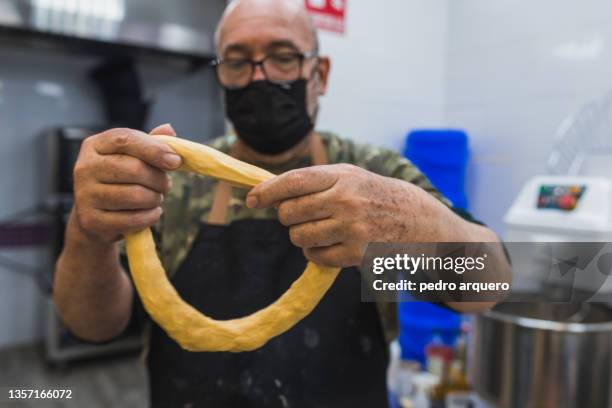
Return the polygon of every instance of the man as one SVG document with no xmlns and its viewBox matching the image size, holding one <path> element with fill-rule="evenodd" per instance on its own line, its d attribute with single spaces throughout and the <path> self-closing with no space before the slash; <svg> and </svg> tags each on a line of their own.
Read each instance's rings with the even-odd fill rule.
<svg viewBox="0 0 612 408">
<path fill-rule="evenodd" d="M 78 337 L 102 342 L 120 334 L 132 314 L 133 288 L 125 271 L 120 267 L 118 242 L 123 234 L 155 225 L 161 259 L 181 297 L 198 309 L 215 319 L 227 319 L 249 314 L 273 302 L 301 274 L 307 259 L 319 264 L 345 268 L 318 307 L 298 325 L 252 353 L 190 353 L 182 350 L 155 324 L 150 331 L 148 361 L 152 407 L 386 407 L 386 344 L 396 320 L 375 304 L 360 302 L 360 274 L 357 268 L 368 242 L 498 241 L 489 229 L 455 215 L 441 196 L 408 161 L 389 151 L 360 146 L 331 134 L 319 134 L 313 130 L 318 110 L 318 97 L 326 93 L 331 60 L 318 54 L 317 35 L 306 12 L 297 2 L 282 0 L 236 0 L 226 9 L 217 32 L 217 77 L 225 92 L 226 111 L 238 135 L 215 140 L 211 145 L 236 157 L 282 175 L 247 192 L 192 174 L 172 173 L 172 183 L 166 172 L 177 169 L 182 161 L 170 148 L 137 131 L 116 128 L 85 140 L 75 168 L 75 206 L 66 231 L 66 244 L 56 268 L 55 301 L 63 320 Z M 484 304 L 453 304 L 459 311 L 479 310 Z M 175 135 L 170 125 L 163 125 L 151 133 Z M 494 259 L 503 271 L 506 259 Z"/>
</svg>

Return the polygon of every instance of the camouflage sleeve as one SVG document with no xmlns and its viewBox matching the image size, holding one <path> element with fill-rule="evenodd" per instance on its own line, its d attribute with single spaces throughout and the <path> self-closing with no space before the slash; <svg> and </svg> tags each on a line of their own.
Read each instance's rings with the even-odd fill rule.
<svg viewBox="0 0 612 408">
<path fill-rule="evenodd" d="M 450 201 L 443 196 L 431 183 L 425 175 L 412 163 L 398 153 L 388 149 L 366 145 L 359 145 L 350 140 L 331 137 L 328 140 L 328 148 L 330 156 L 334 162 L 341 162 L 350 163 L 370 171 L 387 177 L 391 177 L 404 180 L 420 187 L 450 207 L 452 207 Z"/>
<path fill-rule="evenodd" d="M 164 211 L 155 230 L 157 232 L 156 241 L 158 252 L 161 262 L 170 277 L 177 271 L 179 265 L 186 255 L 188 248 L 186 244 L 186 237 L 187 233 L 194 229 L 197 231 L 198 225 L 196 220 L 191 219 L 190 202 L 194 197 L 194 179 L 198 176 L 193 174 L 182 172 L 171 172 L 172 187 L 171 191 L 166 195 L 162 207 Z"/>
</svg>

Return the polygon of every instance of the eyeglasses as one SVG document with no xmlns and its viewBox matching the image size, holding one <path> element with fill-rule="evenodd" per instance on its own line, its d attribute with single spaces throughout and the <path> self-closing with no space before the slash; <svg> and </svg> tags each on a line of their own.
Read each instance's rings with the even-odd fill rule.
<svg viewBox="0 0 612 408">
<path fill-rule="evenodd" d="M 223 88 L 230 89 L 239 89 L 248 86 L 252 81 L 256 67 L 260 66 L 266 80 L 275 83 L 284 84 L 298 80 L 301 76 L 304 61 L 309 58 L 315 58 L 319 55 L 315 52 L 300 53 L 296 52 L 281 52 L 267 55 L 264 59 L 257 61 L 241 58 L 237 58 L 217 59 L 210 64 L 216 69 L 218 81 Z"/>
</svg>

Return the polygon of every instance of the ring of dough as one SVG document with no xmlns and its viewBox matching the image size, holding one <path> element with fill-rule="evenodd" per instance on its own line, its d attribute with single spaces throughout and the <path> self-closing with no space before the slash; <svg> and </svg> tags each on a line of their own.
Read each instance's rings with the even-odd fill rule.
<svg viewBox="0 0 612 408">
<path fill-rule="evenodd" d="M 183 300 L 169 281 L 157 254 L 151 230 L 147 229 L 126 235 L 125 240 L 130 269 L 136 289 L 147 312 L 158 325 L 185 350 L 197 352 L 206 351 L 215 352 L 226 351 L 233 352 L 250 351 L 261 347 L 272 338 L 286 332 L 313 310 L 334 282 L 340 269 L 319 266 L 309 262 L 303 273 L 279 299 L 267 307 L 245 317 L 221 321 L 205 316 Z M 152 136 L 173 148 L 183 159 L 181 170 L 190 171 L 209 176 L 243 187 L 252 187 L 275 176 L 262 169 L 235 159 L 212 148 L 182 139 L 168 136 Z"/>
</svg>

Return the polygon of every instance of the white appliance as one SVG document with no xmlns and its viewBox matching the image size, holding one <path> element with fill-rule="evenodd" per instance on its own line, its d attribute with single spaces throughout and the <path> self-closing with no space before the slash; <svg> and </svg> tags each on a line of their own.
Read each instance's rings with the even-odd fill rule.
<svg viewBox="0 0 612 408">
<path fill-rule="evenodd" d="M 521 191 L 504 218 L 506 230 L 504 238 L 512 255 L 512 242 L 564 243 L 573 242 L 612 243 L 612 91 L 590 102 L 574 115 L 569 117 L 560 125 L 548 164 L 549 175 L 537 176 L 528 181 Z M 524 249 L 520 257 L 513 258 L 513 288 L 533 290 L 534 280 L 532 275 L 535 263 L 526 256 Z M 601 285 L 602 273 L 595 257 L 584 271 L 596 274 L 579 280 L 580 287 L 587 290 L 593 289 L 588 285 Z M 612 280 L 605 275 L 603 286 L 597 286 L 601 294 L 609 293 L 612 300 Z M 612 252 L 612 244 L 605 244 L 603 252 Z M 543 246 L 534 245 L 534 258 L 541 254 L 536 254 Z"/>
<path fill-rule="evenodd" d="M 504 219 L 506 227 L 505 241 L 512 242 L 612 242 L 612 178 L 577 176 L 538 176 L 533 178 L 525 185 Z"/>
<path fill-rule="evenodd" d="M 597 294 L 597 298 L 589 297 L 592 301 L 612 299 L 612 280 L 599 267 L 602 258 L 612 253 L 612 244 L 605 244 L 600 250 L 597 244 L 586 244 L 599 254 L 587 260 L 582 267 L 574 269 L 575 276 L 570 279 L 559 269 L 559 262 L 550 258 L 549 251 L 562 259 L 573 259 L 582 249 L 578 243 L 612 243 L 612 180 L 600 177 L 554 176 L 538 176 L 531 179 L 524 187 L 504 219 L 506 227 L 505 242 L 513 264 L 513 293 L 542 293 L 561 287 L 565 288 L 567 293 Z M 541 268 L 542 259 L 549 262 L 553 271 Z M 559 245 L 545 243 L 573 243 Z M 541 243 L 532 245 L 523 243 Z"/>
</svg>

